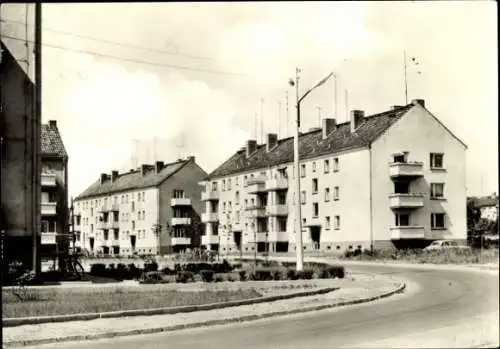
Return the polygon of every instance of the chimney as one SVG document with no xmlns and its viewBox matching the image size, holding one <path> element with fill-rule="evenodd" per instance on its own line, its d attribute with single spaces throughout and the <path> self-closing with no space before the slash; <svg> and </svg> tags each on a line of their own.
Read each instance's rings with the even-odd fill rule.
<svg viewBox="0 0 500 349">
<path fill-rule="evenodd" d="M 419 104 L 421 106 L 425 108 L 425 100 L 421 99 L 413 99 L 412 102 L 412 104 L 416 105 Z"/>
<path fill-rule="evenodd" d="M 336 128 L 336 119 L 332 118 L 326 118 L 322 120 L 322 138 L 325 139 L 331 134 L 331 132 L 335 130 Z"/>
<path fill-rule="evenodd" d="M 160 173 L 164 166 L 164 162 L 162 161 L 156 161 L 155 164 L 155 173 Z"/>
<path fill-rule="evenodd" d="M 141 167 L 141 175 L 144 176 L 147 172 L 149 168 L 150 167 L 146 164 L 142 164 Z"/>
<path fill-rule="evenodd" d="M 278 139 L 277 134 L 272 133 L 268 133 L 266 137 L 267 142 L 266 143 L 266 148 L 267 152 L 268 152 L 274 148 L 277 144 L 278 143 Z"/>
<path fill-rule="evenodd" d="M 100 176 L 100 185 L 103 185 L 104 183 L 108 178 L 107 174 L 103 173 Z"/>
<path fill-rule="evenodd" d="M 55 129 L 57 128 L 57 124 L 56 120 L 49 120 L 49 128 L 51 129 Z"/>
<path fill-rule="evenodd" d="M 195 160 L 195 156 L 189 156 L 188 155 L 187 160 L 193 162 L 194 164 Z"/>
<path fill-rule="evenodd" d="M 359 126 L 364 118 L 364 111 L 360 110 L 352 110 L 350 113 L 350 123 L 351 133 L 355 132 L 356 130 Z"/>
<path fill-rule="evenodd" d="M 402 108 L 402 106 L 400 105 L 393 105 L 392 107 L 391 105 L 391 110 L 396 110 L 400 108 Z"/>
<path fill-rule="evenodd" d="M 111 173 L 111 181 L 114 182 L 115 182 L 118 177 L 118 171 L 114 170 Z"/>
<path fill-rule="evenodd" d="M 257 147 L 257 141 L 255 140 L 248 140 L 246 146 L 246 156 L 247 158 L 254 153 Z"/>
</svg>

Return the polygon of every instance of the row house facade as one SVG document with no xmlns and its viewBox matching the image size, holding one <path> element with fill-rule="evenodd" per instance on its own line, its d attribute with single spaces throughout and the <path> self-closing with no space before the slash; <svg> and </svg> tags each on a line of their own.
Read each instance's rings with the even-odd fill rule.
<svg viewBox="0 0 500 349">
<path fill-rule="evenodd" d="M 76 247 L 88 251 L 92 254 L 99 254 L 119 256 L 142 255 L 162 255 L 200 246 L 201 224 L 200 220 L 201 208 L 201 189 L 196 185 L 207 173 L 197 165 L 193 156 L 186 159 L 166 164 L 158 160 L 154 165 L 144 164 L 123 174 L 113 170 L 110 174 L 101 174 L 100 178 L 74 200 L 74 215 L 73 219 Z"/>
<path fill-rule="evenodd" d="M 465 159 L 466 145 L 453 135 L 439 120 L 426 109 L 424 100 L 414 100 L 411 104 L 404 106 L 393 106 L 389 111 L 365 117 L 363 110 L 351 111 L 349 122 L 338 124 L 331 118 L 323 120 L 322 128 L 313 129 L 299 136 L 300 172 L 300 194 L 294 191 L 293 138 L 278 139 L 276 134 L 268 134 L 264 145 L 251 140 L 199 184 L 204 188 L 202 199 L 205 205 L 202 221 L 206 228 L 201 242 L 206 248 L 223 252 L 282 252 L 295 250 L 295 200 L 300 200 L 304 250 L 342 251 L 360 248 L 377 248 L 384 249 L 425 246 L 435 239 L 451 239 L 466 241 L 466 208 Z"/>
</svg>

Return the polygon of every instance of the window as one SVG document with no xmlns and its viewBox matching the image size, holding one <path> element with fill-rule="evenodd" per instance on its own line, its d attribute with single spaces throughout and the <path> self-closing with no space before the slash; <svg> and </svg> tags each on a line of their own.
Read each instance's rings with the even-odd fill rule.
<svg viewBox="0 0 500 349">
<path fill-rule="evenodd" d="M 444 183 L 431 183 L 431 198 L 434 199 L 439 198 L 443 198 L 444 196 Z"/>
<path fill-rule="evenodd" d="M 330 218 L 331 217 L 327 216 L 325 218 L 325 229 L 328 230 L 330 229 Z"/>
<path fill-rule="evenodd" d="M 228 212 L 231 213 L 232 211 L 232 203 L 230 200 L 228 203 Z"/>
<path fill-rule="evenodd" d="M 431 216 L 431 228 L 434 229 L 444 229 L 445 227 L 445 214 L 443 213 L 432 213 Z"/>
<path fill-rule="evenodd" d="M 93 216 L 93 208 L 91 208 L 90 211 L 90 215 Z"/>
<path fill-rule="evenodd" d="M 335 230 L 339 230 L 340 228 L 340 216 L 336 215 L 335 217 L 334 215 L 334 228 Z"/>
<path fill-rule="evenodd" d="M 339 200 L 339 188 L 340 187 L 336 186 L 334 188 L 333 198 L 335 201 Z"/>
<path fill-rule="evenodd" d="M 441 169 L 444 167 L 443 164 L 443 160 L 444 154 L 440 153 L 431 153 L 430 156 L 430 168 L 433 169 Z"/>
<path fill-rule="evenodd" d="M 138 211 L 137 214 L 137 220 L 141 220 L 141 211 Z"/>
<path fill-rule="evenodd" d="M 247 208 L 248 206 L 248 201 L 246 198 L 244 201 L 244 207 Z"/>
<path fill-rule="evenodd" d="M 404 226 L 409 226 L 410 224 L 410 218 L 409 214 L 405 213 L 396 213 L 395 216 L 395 226 L 399 226 L 397 227 Z"/>
<path fill-rule="evenodd" d="M 313 162 L 312 165 L 312 172 L 316 172 L 316 162 Z"/>
<path fill-rule="evenodd" d="M 313 179 L 312 180 L 312 193 L 315 194 L 318 192 L 318 180 L 319 179 L 315 178 Z"/>
<path fill-rule="evenodd" d="M 301 204 L 305 204 L 306 202 L 306 193 L 307 192 L 303 191 L 301 193 Z"/>
<path fill-rule="evenodd" d="M 225 191 L 226 187 L 226 181 L 224 180 L 222 180 L 222 191 Z"/>
<path fill-rule="evenodd" d="M 324 159 L 324 173 L 329 173 L 330 170 L 329 161 L 327 158 L 325 161 Z"/>
<path fill-rule="evenodd" d="M 236 223 L 239 223 L 240 221 L 240 211 L 236 211 L 235 213 Z"/>
<path fill-rule="evenodd" d="M 131 211 L 134 212 L 135 210 L 135 202 L 132 202 L 131 205 Z"/>
<path fill-rule="evenodd" d="M 300 174 L 301 177 L 305 177 L 306 175 L 306 165 L 304 164 L 302 164 L 300 168 L 301 172 L 300 170 L 301 173 Z"/>
<path fill-rule="evenodd" d="M 409 192 L 409 183 L 407 182 L 395 182 L 394 185 L 394 193 L 397 194 L 408 194 Z"/>
<path fill-rule="evenodd" d="M 235 196 L 235 204 L 238 205 L 239 205 L 240 195 L 239 196 L 239 191 L 236 191 Z"/>
<path fill-rule="evenodd" d="M 324 200 L 325 202 L 329 202 L 330 200 L 330 188 L 325 188 L 324 195 Z"/>
<path fill-rule="evenodd" d="M 132 230 L 135 230 L 135 221 L 132 221 Z"/>
<path fill-rule="evenodd" d="M 223 202 L 223 211 L 221 212 L 225 213 L 226 209 L 226 202 Z"/>
<path fill-rule="evenodd" d="M 232 186 L 231 183 L 231 179 L 228 179 L 228 190 L 231 190 Z"/>
<path fill-rule="evenodd" d="M 114 204 L 117 204 L 118 202 L 118 197 L 116 196 L 114 196 Z"/>
<path fill-rule="evenodd" d="M 245 175 L 243 178 L 243 183 L 244 187 L 247 187 L 248 184 L 247 183 L 248 177 Z"/>
<path fill-rule="evenodd" d="M 338 157 L 337 157 L 333 159 L 333 172 L 338 172 L 339 170 L 339 161 Z"/>
<path fill-rule="evenodd" d="M 277 192 L 276 199 L 277 197 L 277 204 L 280 205 L 286 205 L 286 193 L 284 192 Z"/>
<path fill-rule="evenodd" d="M 212 191 L 216 192 L 217 190 L 217 182 L 215 181 L 213 182 L 212 183 Z"/>
<path fill-rule="evenodd" d="M 394 154 L 393 157 L 393 162 L 396 163 L 404 163 L 406 162 L 405 155 L 402 153 L 397 153 L 399 154 Z"/>
<path fill-rule="evenodd" d="M 319 215 L 319 204 L 317 203 L 313 203 L 313 217 L 318 217 Z"/>
<path fill-rule="evenodd" d="M 235 177 L 235 186 L 239 186 L 239 181 L 238 178 L 240 177 Z"/>
<path fill-rule="evenodd" d="M 286 230 L 286 223 L 287 223 L 286 219 L 278 219 L 278 231 L 281 232 L 285 232 Z"/>
<path fill-rule="evenodd" d="M 137 201 L 141 201 L 141 193 L 137 193 Z"/>
<path fill-rule="evenodd" d="M 176 198 L 184 198 L 184 191 L 179 189 L 175 189 L 174 191 L 173 189 L 173 197 Z"/>
</svg>

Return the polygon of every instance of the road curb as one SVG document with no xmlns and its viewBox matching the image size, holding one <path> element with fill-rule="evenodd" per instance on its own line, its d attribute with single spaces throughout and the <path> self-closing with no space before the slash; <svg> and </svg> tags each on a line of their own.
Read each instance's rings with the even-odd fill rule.
<svg viewBox="0 0 500 349">
<path fill-rule="evenodd" d="M 137 335 L 150 334 L 203 327 L 250 321 L 280 316 L 296 314 L 322 310 L 351 305 L 366 303 L 391 296 L 398 293 L 404 292 L 407 283 L 401 282 L 396 288 L 388 292 L 375 296 L 356 299 L 349 301 L 344 301 L 290 310 L 267 313 L 256 315 L 251 315 L 219 320 L 213 320 L 155 328 L 139 329 L 118 332 L 116 331 L 97 334 L 74 336 L 70 336 L 59 338 L 52 338 L 20 341 L 4 342 L 4 346 L 12 347 L 41 345 L 59 342 L 93 340 L 119 337 Z"/>
<path fill-rule="evenodd" d="M 263 303 L 289 299 L 299 297 L 304 297 L 324 294 L 338 290 L 341 287 L 326 287 L 318 289 L 291 293 L 280 295 L 271 296 L 226 302 L 198 305 L 192 305 L 176 307 L 146 309 L 128 310 L 98 313 L 76 314 L 50 316 L 15 318 L 7 318 L 2 320 L 3 327 L 11 327 L 25 325 L 31 325 L 47 323 L 78 321 L 84 321 L 105 318 L 127 317 L 132 316 L 165 315 L 180 313 L 187 313 L 191 312 L 212 310 L 238 306 Z"/>
</svg>

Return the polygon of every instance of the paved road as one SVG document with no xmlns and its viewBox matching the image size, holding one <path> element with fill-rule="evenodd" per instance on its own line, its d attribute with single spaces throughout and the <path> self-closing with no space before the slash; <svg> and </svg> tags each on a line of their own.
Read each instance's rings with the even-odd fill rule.
<svg viewBox="0 0 500 349">
<path fill-rule="evenodd" d="M 498 275 L 457 271 L 429 270 L 418 270 L 378 266 L 361 267 L 350 266 L 350 271 L 369 271 L 400 276 L 410 281 L 407 293 L 377 302 L 356 306 L 257 321 L 239 324 L 155 334 L 76 343 L 67 342 L 59 344 L 36 346 L 41 349 L 56 348 L 120 349 L 127 348 L 156 349 L 163 348 L 220 348 L 234 349 L 264 348 L 282 349 L 295 348 L 300 349 L 366 347 L 364 348 L 409 346 L 414 347 L 463 347 L 469 343 L 456 343 L 475 338 L 479 344 L 481 339 L 498 338 L 499 318 L 499 284 Z M 405 338 L 411 338 L 410 342 L 401 342 Z M 481 319 L 480 326 L 472 326 Z"/>
</svg>

